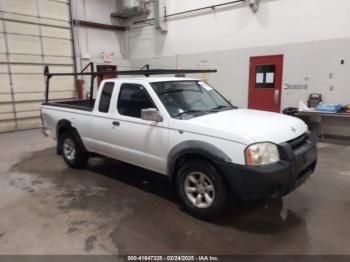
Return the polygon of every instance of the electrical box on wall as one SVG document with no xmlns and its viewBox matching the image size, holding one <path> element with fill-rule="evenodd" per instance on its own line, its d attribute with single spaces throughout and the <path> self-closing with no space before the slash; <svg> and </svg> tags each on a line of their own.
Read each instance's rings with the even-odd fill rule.
<svg viewBox="0 0 350 262">
<path fill-rule="evenodd" d="M 164 32 L 167 32 L 168 28 L 167 29 L 166 18 L 166 11 L 165 0 L 155 0 L 154 3 L 155 20 L 155 24 L 156 28 Z"/>
</svg>

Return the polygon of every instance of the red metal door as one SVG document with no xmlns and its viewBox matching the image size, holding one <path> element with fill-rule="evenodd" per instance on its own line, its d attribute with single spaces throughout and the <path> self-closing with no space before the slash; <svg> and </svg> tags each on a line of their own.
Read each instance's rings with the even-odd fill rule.
<svg viewBox="0 0 350 262">
<path fill-rule="evenodd" d="M 272 56 L 250 57 L 250 71 L 249 84 L 248 107 L 250 109 L 255 109 L 259 110 L 276 112 L 280 112 L 281 108 L 281 94 L 282 84 L 283 62 L 283 55 L 276 55 Z"/>
</svg>

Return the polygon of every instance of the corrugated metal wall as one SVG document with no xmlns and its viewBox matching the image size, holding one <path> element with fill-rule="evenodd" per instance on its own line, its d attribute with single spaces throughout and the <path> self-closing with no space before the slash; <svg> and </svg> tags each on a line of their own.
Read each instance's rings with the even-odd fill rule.
<svg viewBox="0 0 350 262">
<path fill-rule="evenodd" d="M 49 64 L 51 72 L 74 72 L 74 64 L 69 6 L 69 0 L 0 0 L 0 132 L 19 130 L 39 127 L 41 123 L 40 118 L 40 105 L 44 99 L 45 84 L 43 75 L 44 65 Z M 75 98 L 74 77 L 52 78 L 50 89 L 50 99 L 57 100 Z"/>
</svg>

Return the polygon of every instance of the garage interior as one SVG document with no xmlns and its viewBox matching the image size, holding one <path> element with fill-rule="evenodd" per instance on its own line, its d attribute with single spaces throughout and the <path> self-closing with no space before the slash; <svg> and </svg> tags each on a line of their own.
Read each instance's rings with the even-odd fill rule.
<svg viewBox="0 0 350 262">
<path fill-rule="evenodd" d="M 350 2 L 346 0 L 331 1 L 321 0 L 199 0 L 0 0 L 0 236 L 0 255 L 204 255 L 350 255 L 350 161 Z M 40 105 L 45 101 L 45 65 L 54 73 L 109 72 L 92 79 L 95 88 L 105 79 L 124 77 L 118 75 L 118 70 L 139 70 L 146 67 L 154 69 L 218 69 L 216 74 L 185 75 L 199 79 L 214 87 L 237 107 L 291 114 L 305 121 L 318 138 L 318 161 L 315 173 L 302 187 L 282 198 L 263 201 L 232 201 L 226 214 L 215 222 L 202 221 L 192 217 L 181 210 L 165 176 L 115 160 L 99 157 L 90 159 L 88 166 L 81 170 L 70 169 L 56 153 L 56 142 L 41 135 Z M 92 90 L 89 76 L 73 75 L 51 79 L 50 100 L 57 101 L 95 97 L 97 88 Z"/>
</svg>

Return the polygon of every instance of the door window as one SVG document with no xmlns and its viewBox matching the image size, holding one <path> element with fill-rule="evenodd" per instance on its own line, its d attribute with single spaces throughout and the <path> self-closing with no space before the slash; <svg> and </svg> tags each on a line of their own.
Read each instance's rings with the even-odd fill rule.
<svg viewBox="0 0 350 262">
<path fill-rule="evenodd" d="M 154 104 L 149 95 L 143 86 L 135 84 L 122 84 L 118 100 L 118 106 L 117 106 L 119 114 L 123 115 L 137 118 L 141 118 L 141 113 L 142 109 L 155 108 L 157 107 Z"/>
<path fill-rule="evenodd" d="M 275 79 L 275 65 L 256 65 L 256 81 L 255 79 L 256 88 L 272 88 L 274 87 Z"/>
<path fill-rule="evenodd" d="M 103 87 L 100 99 L 99 106 L 99 112 L 107 113 L 109 110 L 110 102 L 114 87 L 114 82 L 106 82 Z"/>
</svg>

